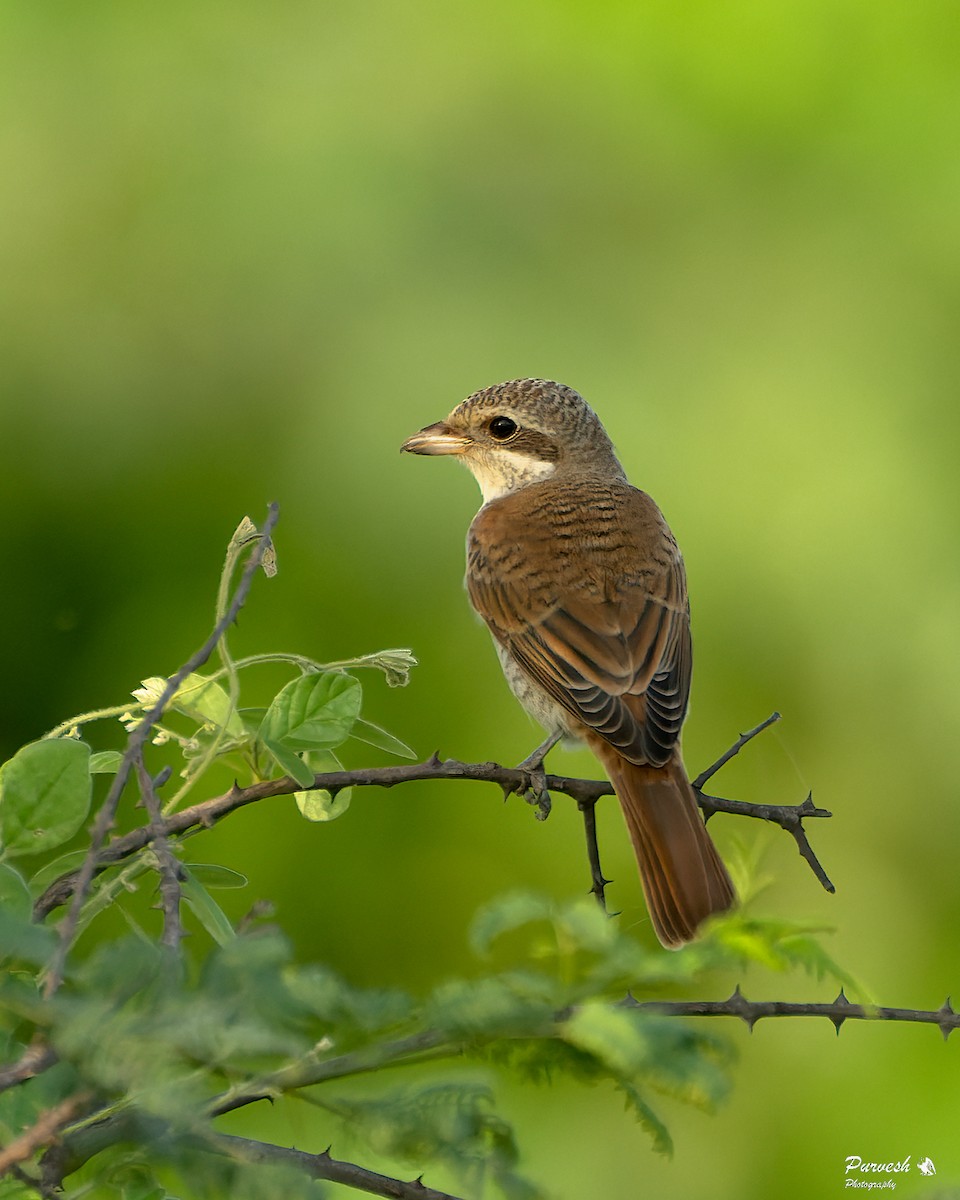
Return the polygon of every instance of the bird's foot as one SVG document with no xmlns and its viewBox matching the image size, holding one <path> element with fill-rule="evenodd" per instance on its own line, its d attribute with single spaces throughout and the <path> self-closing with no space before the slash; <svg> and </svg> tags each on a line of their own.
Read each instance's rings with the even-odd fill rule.
<svg viewBox="0 0 960 1200">
<path fill-rule="evenodd" d="M 546 755 L 560 740 L 561 732 L 557 731 L 549 736 L 535 751 L 517 765 L 517 769 L 525 775 L 525 785 L 519 793 L 530 805 L 537 807 L 537 820 L 546 820 L 550 814 L 552 806 L 552 799 L 546 785 L 546 773 L 543 765 Z"/>
</svg>

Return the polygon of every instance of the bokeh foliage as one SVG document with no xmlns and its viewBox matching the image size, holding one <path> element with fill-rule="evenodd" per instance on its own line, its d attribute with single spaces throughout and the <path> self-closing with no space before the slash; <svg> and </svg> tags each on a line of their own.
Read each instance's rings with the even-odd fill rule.
<svg viewBox="0 0 960 1200">
<path fill-rule="evenodd" d="M 422 662 L 410 693 L 369 690 L 370 714 L 419 751 L 518 761 L 537 735 L 514 705 L 460 590 L 462 536 L 476 502 L 471 483 L 444 464 L 399 460 L 398 443 L 478 385 L 541 373 L 578 386 L 601 413 L 629 471 L 663 506 L 686 552 L 694 609 L 696 664 L 686 755 L 695 769 L 776 706 L 784 724 L 723 778 L 734 795 L 796 802 L 808 789 L 838 816 L 816 841 L 839 894 L 822 896 L 786 839 L 769 836 L 767 909 L 836 923 L 835 954 L 885 1002 L 929 1007 L 956 990 L 958 641 L 956 317 L 960 289 L 957 10 L 948 3 L 625 4 L 234 4 L 6 3 L 0 9 L 0 422 L 3 561 L 0 736 L 4 757 L 69 714 L 109 702 L 182 661 L 215 585 L 217 557 L 239 514 L 277 498 L 283 507 L 281 581 L 244 615 L 237 652 L 280 643 L 325 661 L 383 645 L 412 645 Z M 897 1158 L 921 1143 L 947 1177 L 957 1048 L 913 1029 L 760 1028 L 744 1045 L 736 1090 L 715 1119 L 677 1114 L 674 1163 L 661 1165 L 619 1120 L 619 1101 L 601 1091 L 517 1092 L 534 1174 L 573 1194 L 634 1197 L 641 1176 L 654 1194 L 701 1195 L 706 1163 L 714 1196 L 809 1196 L 839 1185 L 846 1154 Z M 217 831 L 218 858 L 248 872 L 255 895 L 273 899 L 297 949 L 358 982 L 424 987 L 468 965 L 463 933 L 477 906 L 519 882 L 565 899 L 587 887 L 579 830 L 572 810 L 538 827 L 522 807 L 436 783 L 415 796 L 366 793 L 344 820 L 305 832 L 293 803 L 268 804 Z M 645 935 L 645 917 L 618 815 L 608 806 L 601 830 L 621 921 Z M 719 817 L 712 825 L 725 848 L 740 831 Z M 590 772 L 591 759 L 559 754 L 563 769 Z"/>
</svg>

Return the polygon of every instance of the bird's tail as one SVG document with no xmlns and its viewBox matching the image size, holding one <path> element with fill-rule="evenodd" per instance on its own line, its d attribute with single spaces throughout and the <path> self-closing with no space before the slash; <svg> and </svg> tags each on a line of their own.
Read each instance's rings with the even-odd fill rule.
<svg viewBox="0 0 960 1200">
<path fill-rule="evenodd" d="M 632 764 L 605 742 L 592 747 L 605 767 L 619 799 L 636 855 L 646 901 L 658 939 L 666 948 L 678 948 L 695 937 L 699 925 L 711 915 L 727 910 L 735 901 L 735 892 L 727 871 L 705 827 L 679 753 L 662 768 Z"/>
</svg>

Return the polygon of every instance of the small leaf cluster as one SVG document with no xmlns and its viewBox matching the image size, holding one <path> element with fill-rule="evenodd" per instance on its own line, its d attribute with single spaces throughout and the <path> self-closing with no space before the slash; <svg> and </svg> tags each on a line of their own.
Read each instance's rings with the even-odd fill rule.
<svg viewBox="0 0 960 1200">
<path fill-rule="evenodd" d="M 237 709 L 217 679 L 190 674 L 168 703 L 171 717 L 185 717 L 194 725 L 184 733 L 169 718 L 153 723 L 154 742 L 181 752 L 183 786 L 165 807 L 167 813 L 179 807 L 198 779 L 214 762 L 223 762 L 250 782 L 289 775 L 305 789 L 312 788 L 316 773 L 343 769 L 336 752 L 350 737 L 409 759 L 414 753 L 397 738 L 359 716 L 363 693 L 359 680 L 340 669 L 326 670 L 303 660 L 301 675 L 284 686 L 265 709 Z M 89 814 L 96 778 L 115 774 L 124 763 L 121 751 L 92 752 L 86 743 L 60 729 L 57 734 L 27 745 L 0 767 L 0 905 L 22 914 L 52 881 L 82 864 L 85 850 L 71 851 L 29 873 L 30 862 L 73 841 Z M 243 886 L 243 876 L 222 866 L 181 864 L 181 882 L 184 898 L 216 941 L 233 935 L 208 889 Z M 155 867 L 155 854 L 149 847 L 132 860 L 97 875 L 81 915 L 77 932 Z M 328 821 L 343 814 L 350 804 L 350 788 L 335 792 L 319 789 L 296 792 L 298 809 L 311 821 Z M 166 680 L 149 679 L 136 692 L 143 710 L 154 704 Z M 132 733 L 145 717 L 122 713 Z M 82 718 L 87 723 L 100 716 L 99 712 Z"/>
<path fill-rule="evenodd" d="M 158 1189 L 166 1169 L 187 1178 L 195 1195 L 252 1172 L 234 1163 L 228 1173 L 216 1152 L 214 1113 L 232 1089 L 274 1097 L 307 1080 L 317 1065 L 349 1049 L 371 1044 L 409 1018 L 409 1001 L 395 992 L 355 991 L 321 968 L 296 966 L 286 939 L 276 930 L 261 928 L 211 948 L 191 977 L 170 970 L 169 958 L 157 945 L 133 936 L 103 943 L 71 971 L 67 986 L 45 1000 L 30 983 L 30 967 L 41 969 L 55 936 L 49 930 L 35 929 L 30 945 L 0 942 L 8 967 L 0 983 L 0 1009 L 4 1013 L 5 1060 L 15 1060 L 27 1050 L 26 1034 L 43 1037 L 56 1056 L 56 1065 L 42 1075 L 0 1095 L 0 1138 L 5 1142 L 66 1095 L 90 1094 L 97 1124 L 77 1123 L 65 1168 L 72 1175 L 110 1132 L 112 1142 L 139 1143 L 139 1152 L 107 1148 L 76 1180 L 112 1178 L 117 1169 L 125 1176 L 136 1162 L 137 1188 L 149 1176 Z M 302 1183 L 290 1195 L 310 1194 Z M 275 1077 L 279 1068 L 287 1072 L 287 1080 Z M 134 1194 L 125 1183 L 119 1195 Z"/>
<path fill-rule="evenodd" d="M 547 1083 L 564 1074 L 591 1083 L 610 1083 L 622 1093 L 629 1109 L 653 1139 L 655 1150 L 670 1154 L 673 1142 L 654 1106 L 654 1095 L 666 1096 L 711 1111 L 727 1093 L 733 1054 L 729 1041 L 697 1026 L 679 1023 L 619 1003 L 628 990 L 635 996 L 654 996 L 666 989 L 682 988 L 701 978 L 713 955 L 709 942 L 672 954 L 644 948 L 593 904 L 583 901 L 562 905 L 530 893 L 513 893 L 480 911 L 472 929 L 472 945 L 486 959 L 507 958 L 503 969 L 480 982 L 450 983 L 434 999 L 434 1019 L 478 1040 L 483 1055 L 536 1082 Z"/>
</svg>

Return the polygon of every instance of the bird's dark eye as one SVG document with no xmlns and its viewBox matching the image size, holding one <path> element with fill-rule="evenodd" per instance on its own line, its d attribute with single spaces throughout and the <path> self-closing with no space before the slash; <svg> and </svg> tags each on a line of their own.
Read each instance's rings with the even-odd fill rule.
<svg viewBox="0 0 960 1200">
<path fill-rule="evenodd" d="M 491 435 L 496 439 L 502 441 L 506 440 L 513 436 L 517 431 L 517 425 L 513 420 L 508 417 L 503 416 L 493 417 L 488 426 Z"/>
</svg>

